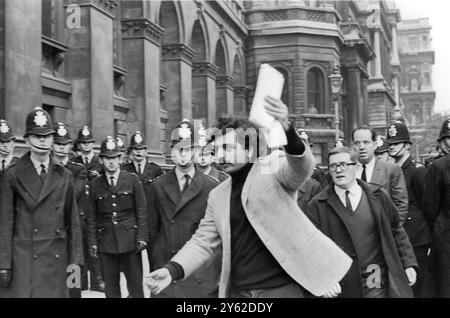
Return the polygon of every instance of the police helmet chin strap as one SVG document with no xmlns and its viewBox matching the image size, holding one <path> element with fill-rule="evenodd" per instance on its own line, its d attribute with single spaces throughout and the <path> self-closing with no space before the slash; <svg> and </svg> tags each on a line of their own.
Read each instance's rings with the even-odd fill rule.
<svg viewBox="0 0 450 318">
<path fill-rule="evenodd" d="M 404 149 L 405 145 L 405 143 L 403 143 L 402 147 L 399 149 L 395 155 L 389 155 L 392 157 L 397 160 L 400 158 L 398 156 L 400 152 Z"/>
<path fill-rule="evenodd" d="M 49 147 L 41 147 L 37 146 L 31 142 L 31 140 L 29 141 L 30 145 L 31 145 L 36 148 L 40 150 L 52 151 L 51 150 L 51 148 Z"/>
</svg>

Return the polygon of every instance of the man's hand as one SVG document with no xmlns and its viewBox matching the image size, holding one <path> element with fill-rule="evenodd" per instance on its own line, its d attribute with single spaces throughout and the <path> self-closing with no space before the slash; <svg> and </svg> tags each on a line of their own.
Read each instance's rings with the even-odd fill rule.
<svg viewBox="0 0 450 318">
<path fill-rule="evenodd" d="M 405 271 L 406 274 L 408 279 L 409 285 L 412 286 L 416 283 L 417 274 L 414 268 L 412 267 L 408 267 L 410 268 L 406 268 Z"/>
<path fill-rule="evenodd" d="M 94 170 L 89 170 L 88 173 L 88 177 L 89 179 L 93 179 L 101 175 L 100 174 L 98 171 Z"/>
<path fill-rule="evenodd" d="M 169 270 L 165 268 L 162 268 L 150 273 L 149 275 L 144 278 L 144 282 L 146 286 L 150 289 L 151 293 L 157 295 L 171 284 L 172 280 L 172 276 L 170 274 Z"/>
<path fill-rule="evenodd" d="M 11 270 L 9 269 L 5 269 L 7 270 L 0 270 L 0 286 L 4 288 L 8 288 L 11 282 Z"/>
<path fill-rule="evenodd" d="M 97 258 L 98 256 L 98 247 L 97 245 L 93 245 L 89 247 L 89 253 L 91 257 Z"/>
<path fill-rule="evenodd" d="M 327 298 L 334 298 L 338 296 L 342 291 L 341 292 L 341 287 L 339 283 L 337 283 L 332 289 L 325 293 L 322 297 Z"/>
<path fill-rule="evenodd" d="M 264 100 L 265 102 L 264 106 L 268 114 L 272 116 L 276 119 L 279 120 L 282 125 L 283 128 L 286 132 L 289 128 L 289 124 L 288 117 L 289 112 L 288 108 L 281 100 L 277 99 L 274 98 L 270 96 L 266 96 Z"/>
<path fill-rule="evenodd" d="M 138 241 L 136 247 L 136 254 L 140 253 L 143 250 L 147 247 L 147 243 L 144 241 Z"/>
</svg>

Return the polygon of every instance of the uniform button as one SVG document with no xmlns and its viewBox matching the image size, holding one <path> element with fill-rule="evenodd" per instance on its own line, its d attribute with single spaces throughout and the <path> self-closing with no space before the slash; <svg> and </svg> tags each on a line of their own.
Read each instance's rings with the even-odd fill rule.
<svg viewBox="0 0 450 318">
<path fill-rule="evenodd" d="M 172 220 L 169 221 L 173 224 L 174 222 L 175 224 L 175 220 L 172 219 Z"/>
<path fill-rule="evenodd" d="M 37 234 L 38 233 L 38 229 L 34 229 L 34 233 Z"/>
<path fill-rule="evenodd" d="M 57 234 L 60 234 L 61 231 L 58 229 L 56 231 Z"/>
<path fill-rule="evenodd" d="M 35 253 L 33 256 L 34 259 L 37 259 L 38 257 Z"/>
<path fill-rule="evenodd" d="M 197 283 L 200 284 L 203 282 L 201 280 L 197 280 Z"/>
<path fill-rule="evenodd" d="M 117 197 L 114 195 L 112 195 L 113 200 L 115 198 Z"/>
<path fill-rule="evenodd" d="M 78 214 L 81 216 L 84 216 L 84 213 L 82 212 Z"/>
<path fill-rule="evenodd" d="M 412 217 L 408 217 L 407 220 L 412 220 Z"/>
<path fill-rule="evenodd" d="M 59 253 L 58 255 L 57 253 L 55 256 L 56 259 L 59 259 L 60 257 Z"/>
<path fill-rule="evenodd" d="M 118 205 L 116 203 L 112 203 L 112 206 L 115 207 Z"/>
<path fill-rule="evenodd" d="M 113 212 L 113 216 L 117 216 L 117 212 Z"/>
</svg>

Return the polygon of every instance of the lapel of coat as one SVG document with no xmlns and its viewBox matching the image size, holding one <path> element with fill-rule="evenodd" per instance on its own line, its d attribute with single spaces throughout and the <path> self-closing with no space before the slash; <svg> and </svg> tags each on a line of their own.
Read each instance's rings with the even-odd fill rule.
<svg viewBox="0 0 450 318">
<path fill-rule="evenodd" d="M 120 171 L 116 185 L 116 192 L 121 191 L 124 186 L 126 186 L 126 176 L 124 172 L 122 171 Z M 124 190 L 129 190 L 129 188 L 128 188 Z"/>
<path fill-rule="evenodd" d="M 38 198 L 37 203 L 38 204 L 44 200 L 51 192 L 55 190 L 55 188 L 59 187 L 62 179 L 63 174 L 65 167 L 58 163 L 51 157 L 48 169 L 48 173 L 46 177 Z"/>
<path fill-rule="evenodd" d="M 101 186 L 106 190 L 111 193 L 114 193 L 113 189 L 111 189 L 111 187 L 108 182 L 106 173 L 100 176 L 101 183 Z M 119 183 L 121 178 L 122 172 L 120 172 L 119 177 L 116 184 L 116 189 L 118 189 Z"/>
<path fill-rule="evenodd" d="M 175 171 L 173 168 L 172 170 L 167 173 L 167 178 L 163 184 L 163 188 L 170 200 L 176 205 L 178 205 L 181 196 L 181 192 L 180 192 L 178 180 L 176 176 Z"/>
<path fill-rule="evenodd" d="M 192 181 L 189 185 L 185 192 L 181 194 L 181 197 L 179 202 L 176 208 L 175 213 L 176 214 L 189 202 L 197 196 L 201 191 L 203 187 L 204 182 L 203 175 L 200 171 L 196 170 Z"/>
<path fill-rule="evenodd" d="M 375 159 L 375 163 L 374 168 L 371 179 L 371 180 L 368 182 L 377 184 L 382 185 L 384 184 L 384 180 L 383 173 L 380 161 L 377 159 Z"/>
<path fill-rule="evenodd" d="M 373 190 L 368 186 L 359 180 L 358 179 L 358 183 L 361 187 L 365 193 L 369 202 L 369 203 L 371 210 L 373 216 L 377 227 L 380 232 L 381 229 L 381 221 L 382 209 L 380 205 L 379 199 L 376 198 Z"/>
<path fill-rule="evenodd" d="M 19 166 L 17 170 L 17 175 L 19 181 L 23 187 L 30 195 L 33 199 L 35 201 L 38 199 L 41 188 L 41 182 L 38 175 L 36 170 L 33 165 L 30 158 L 30 154 L 29 152 L 23 156 L 18 164 Z"/>
<path fill-rule="evenodd" d="M 332 185 L 328 187 L 326 195 L 326 200 L 329 205 L 338 216 L 341 220 L 345 226 L 349 234 L 350 232 L 351 234 L 351 230 L 349 225 L 347 221 L 349 212 L 347 210 L 340 200 L 337 194 L 335 193 L 333 185 Z"/>
</svg>

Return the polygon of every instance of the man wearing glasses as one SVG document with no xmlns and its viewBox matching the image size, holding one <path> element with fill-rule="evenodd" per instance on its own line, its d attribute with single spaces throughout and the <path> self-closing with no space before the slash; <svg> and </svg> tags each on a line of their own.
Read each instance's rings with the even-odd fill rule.
<svg viewBox="0 0 450 318">
<path fill-rule="evenodd" d="M 352 266 L 340 283 L 342 290 L 341 297 L 362 298 L 414 297 L 410 286 L 415 283 L 417 262 L 412 247 L 405 231 L 400 223 L 399 216 L 393 203 L 386 191 L 380 185 L 370 184 L 356 179 L 357 169 L 357 154 L 347 146 L 331 149 L 328 156 L 330 174 L 332 178 L 332 183 L 311 201 L 309 207 L 310 218 L 321 231 L 328 236 L 349 255 L 353 258 Z"/>
</svg>

